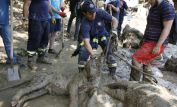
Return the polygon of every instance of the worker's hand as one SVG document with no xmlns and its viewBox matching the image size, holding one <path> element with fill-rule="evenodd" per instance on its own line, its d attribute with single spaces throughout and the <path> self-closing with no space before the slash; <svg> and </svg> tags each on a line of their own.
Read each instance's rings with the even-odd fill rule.
<svg viewBox="0 0 177 107">
<path fill-rule="evenodd" d="M 52 24 L 56 24 L 56 20 L 54 16 L 51 17 Z"/>
<path fill-rule="evenodd" d="M 157 45 L 153 48 L 152 53 L 153 54 L 159 54 L 160 52 L 160 50 L 161 46 Z"/>
<path fill-rule="evenodd" d="M 92 59 L 96 59 L 97 58 L 96 54 L 97 52 L 94 48 L 90 57 Z"/>
<path fill-rule="evenodd" d="M 28 28 L 28 18 L 22 18 L 22 26 L 26 31 Z"/>
<path fill-rule="evenodd" d="M 97 59 L 97 56 L 93 54 L 93 55 L 90 56 L 90 59 Z"/>
<path fill-rule="evenodd" d="M 117 31 L 118 30 L 114 29 L 111 31 L 111 35 L 114 37 L 115 37 L 119 36 L 117 35 Z"/>
<path fill-rule="evenodd" d="M 64 12 L 65 8 L 63 5 L 61 8 L 60 8 L 62 12 Z"/>
<path fill-rule="evenodd" d="M 66 13 L 62 12 L 57 13 L 63 18 L 65 18 L 66 17 Z"/>
<path fill-rule="evenodd" d="M 112 4 L 107 4 L 108 9 L 111 10 L 112 8 Z"/>
</svg>

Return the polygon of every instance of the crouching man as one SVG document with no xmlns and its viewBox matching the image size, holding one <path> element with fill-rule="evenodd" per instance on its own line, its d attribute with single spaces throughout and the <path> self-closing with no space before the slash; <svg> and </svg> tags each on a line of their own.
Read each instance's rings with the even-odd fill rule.
<svg viewBox="0 0 177 107">
<path fill-rule="evenodd" d="M 108 44 L 108 40 L 109 36 L 108 32 L 106 30 L 105 26 L 105 22 L 112 22 L 113 24 L 112 28 L 113 26 L 112 34 L 116 36 L 117 35 L 117 31 L 116 29 L 118 24 L 117 19 L 111 16 L 110 14 L 103 10 L 99 9 L 96 8 L 92 1 L 84 1 L 82 5 L 82 11 L 84 16 L 81 24 L 80 35 L 80 46 L 78 63 L 79 63 L 79 71 L 81 72 L 85 66 L 86 63 L 89 57 L 91 58 L 95 58 L 94 52 L 98 47 L 99 44 L 105 53 L 107 52 L 105 51 Z M 116 70 L 117 64 L 112 54 L 112 51 L 111 46 L 108 47 L 107 62 L 110 72 L 111 75 L 114 75 Z"/>
</svg>

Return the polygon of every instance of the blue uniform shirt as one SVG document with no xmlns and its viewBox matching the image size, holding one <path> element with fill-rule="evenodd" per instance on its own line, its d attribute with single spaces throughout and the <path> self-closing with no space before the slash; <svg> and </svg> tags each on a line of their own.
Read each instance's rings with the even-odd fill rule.
<svg viewBox="0 0 177 107">
<path fill-rule="evenodd" d="M 9 22 L 9 0 L 0 0 L 0 24 L 8 24 Z"/>
<path fill-rule="evenodd" d="M 160 3 L 160 4 L 150 8 L 148 17 L 147 18 L 147 24 L 144 36 L 145 41 L 155 41 L 157 42 L 159 40 L 161 33 L 163 29 L 163 21 L 168 20 L 173 20 L 175 17 L 175 12 L 174 8 L 171 4 L 164 0 Z M 167 42 L 168 41 L 165 41 L 165 45 Z"/>
<path fill-rule="evenodd" d="M 29 8 L 29 19 L 41 21 L 44 21 L 49 19 L 48 12 L 49 14 L 49 9 L 48 5 L 49 1 L 47 0 L 32 0 L 32 1 Z"/>
<path fill-rule="evenodd" d="M 51 6 L 55 8 L 55 9 L 59 11 L 60 10 L 61 0 L 51 0 Z M 57 13 L 54 12 L 54 15 L 56 19 L 61 19 L 61 16 Z"/>
<path fill-rule="evenodd" d="M 97 9 L 96 14 L 95 20 L 94 21 L 90 21 L 85 18 L 82 20 L 81 27 L 81 33 L 82 39 L 88 38 L 92 39 L 96 37 L 97 39 L 100 36 L 104 36 L 102 35 L 107 36 L 108 34 L 108 33 L 105 28 L 105 22 L 111 22 L 112 20 L 112 16 L 110 14 L 103 10 L 99 9 Z"/>
</svg>

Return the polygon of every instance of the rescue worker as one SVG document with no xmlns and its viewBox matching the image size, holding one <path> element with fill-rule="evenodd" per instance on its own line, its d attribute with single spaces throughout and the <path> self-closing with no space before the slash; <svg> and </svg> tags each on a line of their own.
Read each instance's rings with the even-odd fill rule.
<svg viewBox="0 0 177 107">
<path fill-rule="evenodd" d="M 120 4 L 120 0 L 106 0 L 105 3 L 105 8 L 107 12 L 111 13 L 110 11 L 112 11 L 112 17 L 113 15 L 119 22 L 119 18 L 120 8 L 119 10 Z M 111 27 L 110 23 L 107 27 L 108 32 L 110 32 Z"/>
<path fill-rule="evenodd" d="M 0 3 L 0 34 L 2 38 L 4 45 L 7 56 L 7 58 L 6 63 L 9 64 L 10 64 L 11 57 L 10 52 L 11 54 L 11 37 L 9 23 L 9 4 L 10 0 L 1 0 Z M 16 55 L 14 53 L 13 56 L 13 63 L 15 64 L 17 63 L 16 59 Z"/>
<path fill-rule="evenodd" d="M 117 31 L 116 29 L 118 24 L 116 18 L 112 17 L 110 14 L 105 11 L 101 9 L 97 9 L 93 3 L 92 1 L 84 1 L 82 5 L 83 18 L 80 31 L 81 39 L 80 45 L 81 47 L 79 51 L 79 56 L 78 61 L 79 67 L 79 71 L 82 72 L 89 57 L 90 55 L 90 58 L 95 58 L 94 49 L 95 51 L 98 47 L 99 44 L 105 53 L 106 46 L 108 45 L 108 38 L 109 36 L 107 31 L 106 30 L 104 21 L 105 22 L 112 22 L 113 24 L 113 28 L 112 33 L 115 35 L 117 35 Z M 111 75 L 114 75 L 116 71 L 117 64 L 113 56 L 112 57 L 112 52 L 111 47 L 107 48 L 109 49 L 107 58 L 107 62 L 110 72 Z"/>
<path fill-rule="evenodd" d="M 79 2 L 82 0 L 69 0 L 67 1 L 71 4 L 69 4 L 69 8 L 71 12 L 71 14 L 68 22 L 67 31 L 69 38 L 70 36 L 70 31 L 72 23 L 74 18 L 76 17 L 75 31 L 74 36 L 74 40 L 77 40 L 79 32 L 80 27 L 80 23 L 78 21 L 78 16 L 77 18 L 78 15 L 77 14 Z"/>
<path fill-rule="evenodd" d="M 161 54 L 162 54 L 165 48 L 168 43 L 168 36 L 170 32 L 173 21 L 175 17 L 175 10 L 173 6 L 166 0 L 150 0 L 148 1 L 151 6 L 147 19 L 147 25 L 145 31 L 143 42 L 140 48 L 134 53 L 132 57 L 133 57 L 132 64 L 140 70 L 143 68 L 143 71 L 148 74 L 153 75 L 152 73 L 151 66 L 151 62 Z M 136 71 L 132 68 L 130 76 L 130 80 L 140 81 L 141 77 L 141 73 Z M 155 82 L 153 78 L 146 75 L 143 75 L 143 81 L 147 81 L 148 82 L 153 83 Z"/>
<path fill-rule="evenodd" d="M 118 30 L 118 35 L 120 38 L 120 34 L 122 29 L 122 24 L 124 20 L 124 16 L 126 15 L 126 11 L 124 11 L 128 9 L 127 3 L 123 0 L 120 0 L 120 10 L 119 17 Z"/>
<path fill-rule="evenodd" d="M 107 12 L 108 12 L 113 16 L 119 21 L 119 15 L 120 11 L 119 6 L 120 8 L 120 0 L 106 0 L 105 3 L 105 8 Z M 118 37 L 112 37 L 111 40 L 111 44 L 113 51 L 113 52 L 117 51 L 118 43 Z M 107 23 L 106 26 L 107 31 L 110 33 L 111 29 L 111 23 Z M 116 28 L 117 30 L 118 33 L 118 27 Z"/>
<path fill-rule="evenodd" d="M 51 64 L 51 63 L 46 56 L 46 50 L 48 43 L 48 38 L 50 26 L 48 19 L 49 20 L 48 14 L 50 9 L 51 18 L 52 20 L 56 20 L 55 19 L 51 11 L 49 0 L 24 0 L 23 15 L 23 20 L 26 21 L 29 19 L 28 32 L 27 52 L 28 54 L 28 67 L 32 69 L 36 69 L 37 68 L 35 65 L 35 55 L 38 54 L 37 62 L 47 64 Z M 29 12 L 29 16 L 28 14 Z"/>
</svg>

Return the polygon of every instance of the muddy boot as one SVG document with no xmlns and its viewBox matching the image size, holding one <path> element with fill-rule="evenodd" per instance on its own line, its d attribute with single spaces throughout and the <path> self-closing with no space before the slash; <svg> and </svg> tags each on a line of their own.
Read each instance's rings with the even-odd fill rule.
<svg viewBox="0 0 177 107">
<path fill-rule="evenodd" d="M 143 77 L 143 81 L 153 84 L 157 84 L 157 80 L 156 82 L 155 78 L 148 76 L 144 74 Z M 143 66 L 143 71 L 148 74 L 153 76 L 153 75 L 152 71 L 151 66 Z"/>
<path fill-rule="evenodd" d="M 109 74 L 112 76 L 114 76 L 116 72 L 116 68 L 112 67 L 114 68 L 109 68 L 109 72 L 110 70 Z"/>
<path fill-rule="evenodd" d="M 57 54 L 57 51 L 54 49 L 50 49 L 49 48 L 48 53 L 53 54 Z"/>
<path fill-rule="evenodd" d="M 130 79 L 128 80 L 133 81 L 140 81 L 141 79 L 141 72 L 140 72 L 133 68 L 131 68 Z M 141 71 L 142 69 L 142 64 L 138 63 L 137 61 L 133 59 L 132 61 L 132 65 Z"/>
<path fill-rule="evenodd" d="M 36 70 L 37 68 L 35 61 L 35 57 L 33 56 L 34 57 L 29 57 L 28 55 L 28 60 L 27 64 L 30 69 L 32 70 Z"/>
<path fill-rule="evenodd" d="M 52 62 L 50 62 L 48 58 L 45 56 L 38 56 L 37 61 L 39 63 L 48 64 L 52 64 Z"/>
<path fill-rule="evenodd" d="M 82 67 L 77 68 L 79 69 L 79 73 L 83 72 L 84 70 L 84 68 Z"/>
<path fill-rule="evenodd" d="M 83 72 L 85 68 L 86 62 L 87 61 L 79 61 L 78 65 L 79 73 Z"/>
<path fill-rule="evenodd" d="M 116 67 L 111 67 L 113 68 L 109 68 L 109 73 L 113 80 L 117 80 L 116 71 Z"/>
</svg>

